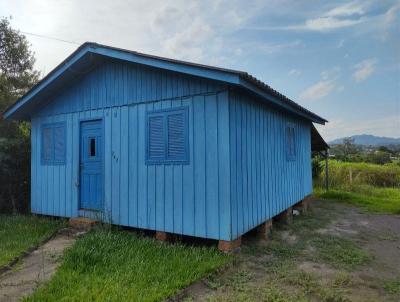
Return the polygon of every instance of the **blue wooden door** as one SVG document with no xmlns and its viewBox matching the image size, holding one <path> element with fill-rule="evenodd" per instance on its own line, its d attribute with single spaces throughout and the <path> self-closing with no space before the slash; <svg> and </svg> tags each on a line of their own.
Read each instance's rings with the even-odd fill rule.
<svg viewBox="0 0 400 302">
<path fill-rule="evenodd" d="M 98 210 L 103 210 L 103 151 L 102 120 L 97 120 L 95 121 L 81 122 L 80 165 L 80 207 L 83 209 Z"/>
</svg>

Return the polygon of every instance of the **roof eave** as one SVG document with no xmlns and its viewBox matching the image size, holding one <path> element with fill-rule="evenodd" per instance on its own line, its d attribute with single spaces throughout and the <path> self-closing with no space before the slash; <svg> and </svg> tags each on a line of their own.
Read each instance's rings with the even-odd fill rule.
<svg viewBox="0 0 400 302">
<path fill-rule="evenodd" d="M 74 51 L 74 52 L 58 65 L 48 74 L 34 86 L 24 95 L 20 98 L 3 112 L 3 117 L 6 119 L 10 119 L 14 118 L 18 110 L 25 104 L 41 91 L 47 87 L 50 83 L 60 76 L 63 72 L 69 68 L 77 61 L 84 56 L 87 52 L 86 48 L 91 44 L 89 43 L 84 43 Z M 22 120 L 27 119 L 23 115 L 20 119 Z"/>
<path fill-rule="evenodd" d="M 301 116 L 316 123 L 323 124 L 327 121 L 297 104 L 274 90 L 267 85 L 256 79 L 244 72 L 220 68 L 187 62 L 153 56 L 94 43 L 88 42 L 83 44 L 54 69 L 36 85 L 2 114 L 7 119 L 12 118 L 27 119 L 29 116 L 25 113 L 17 112 L 22 110 L 23 106 L 49 85 L 86 54 L 91 53 L 103 56 L 158 68 L 219 81 L 243 87 L 248 90 L 253 92 L 270 102 L 291 112 Z"/>
<path fill-rule="evenodd" d="M 297 109 L 290 105 L 282 101 L 280 97 L 274 95 L 271 91 L 267 92 L 247 79 L 242 77 L 240 79 L 240 86 L 241 86 L 255 93 L 268 101 L 293 113 L 313 122 L 324 125 L 328 121 L 323 118 L 303 108 L 303 110 L 300 110 L 302 107 L 296 104 L 299 108 Z"/>
</svg>

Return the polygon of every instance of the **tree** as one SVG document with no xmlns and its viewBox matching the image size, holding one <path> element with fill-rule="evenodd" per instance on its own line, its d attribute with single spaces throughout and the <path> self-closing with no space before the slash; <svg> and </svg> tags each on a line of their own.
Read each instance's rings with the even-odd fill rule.
<svg viewBox="0 0 400 302">
<path fill-rule="evenodd" d="M 357 147 L 354 143 L 354 139 L 350 138 L 344 138 L 342 144 L 340 144 L 332 146 L 331 150 L 330 150 L 332 154 L 334 154 L 337 159 L 345 161 L 351 161 L 355 159 L 356 159 L 356 155 L 360 152 L 359 151 Z"/>
<path fill-rule="evenodd" d="M 20 123 L 13 121 L 5 121 L 1 115 L 0 120 L 0 211 L 20 211 L 27 210 L 26 206 L 29 204 L 29 181 L 30 167 L 29 163 L 30 153 L 30 132 L 28 123 Z M 10 18 L 0 18 L 0 112 L 3 112 L 20 97 L 25 93 L 38 81 L 39 73 L 34 70 L 35 59 L 27 39 L 19 32 L 11 28 L 10 22 Z"/>
<path fill-rule="evenodd" d="M 350 157 L 348 156 L 353 155 L 357 153 L 357 148 L 355 144 L 354 143 L 354 139 L 352 138 L 344 138 L 343 141 L 343 146 L 344 156 L 346 157 Z"/>
<path fill-rule="evenodd" d="M 368 162 L 382 165 L 391 162 L 391 154 L 387 152 L 378 150 L 377 151 L 369 153 L 367 156 L 366 161 Z"/>
<path fill-rule="evenodd" d="M 20 97 L 25 93 L 38 81 L 39 73 L 33 69 L 35 61 L 34 55 L 29 49 L 30 46 L 25 36 L 20 34 L 19 32 L 11 28 L 9 18 L 2 18 L 0 21 L 0 112 L 3 112 Z M 0 137 L 7 137 L 14 136 L 17 127 L 16 123 L 0 120 Z"/>
</svg>

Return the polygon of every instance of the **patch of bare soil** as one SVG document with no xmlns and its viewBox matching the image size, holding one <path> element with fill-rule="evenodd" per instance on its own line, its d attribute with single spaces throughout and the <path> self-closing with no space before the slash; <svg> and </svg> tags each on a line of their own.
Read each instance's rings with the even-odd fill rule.
<svg viewBox="0 0 400 302">
<path fill-rule="evenodd" d="M 245 238 L 242 250 L 235 258 L 234 264 L 224 272 L 196 283 L 185 290 L 178 300 L 191 301 L 331 301 L 400 301 L 400 294 L 396 289 L 392 291 L 388 290 L 387 285 L 394 280 L 400 280 L 400 215 L 368 214 L 355 207 L 339 204 L 316 201 L 312 207 L 312 213 L 316 227 L 312 230 L 299 232 L 292 227 L 274 228 L 273 238 L 268 245 L 253 238 Z M 359 265 L 342 267 L 333 265 L 334 261 L 329 262 L 318 256 L 317 248 L 310 243 L 317 236 L 324 238 L 342 238 L 356 247 L 355 254 L 359 250 L 371 259 Z M 329 249 L 323 250 L 325 257 Z M 329 216 L 329 221 L 322 221 Z M 317 219 L 321 219 L 320 227 Z M 303 247 L 302 242 L 307 242 Z"/>
<path fill-rule="evenodd" d="M 0 275 L 0 302 L 6 302 L 19 301 L 21 298 L 30 294 L 42 283 L 48 281 L 56 270 L 60 263 L 60 259 L 65 249 L 69 247 L 75 242 L 76 232 L 70 232 L 68 229 L 59 233 L 53 238 L 25 257 L 10 270 Z"/>
</svg>

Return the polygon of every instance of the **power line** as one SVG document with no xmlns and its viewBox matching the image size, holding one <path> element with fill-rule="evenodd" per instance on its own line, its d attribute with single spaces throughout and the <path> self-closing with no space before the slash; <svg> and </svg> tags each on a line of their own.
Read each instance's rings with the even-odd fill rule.
<svg viewBox="0 0 400 302">
<path fill-rule="evenodd" d="M 29 32 L 19 31 L 24 34 L 38 37 L 46 39 L 53 40 L 66 43 L 77 45 L 81 45 L 82 44 L 74 41 L 71 41 L 63 39 L 53 37 L 39 34 L 31 33 Z"/>
</svg>

